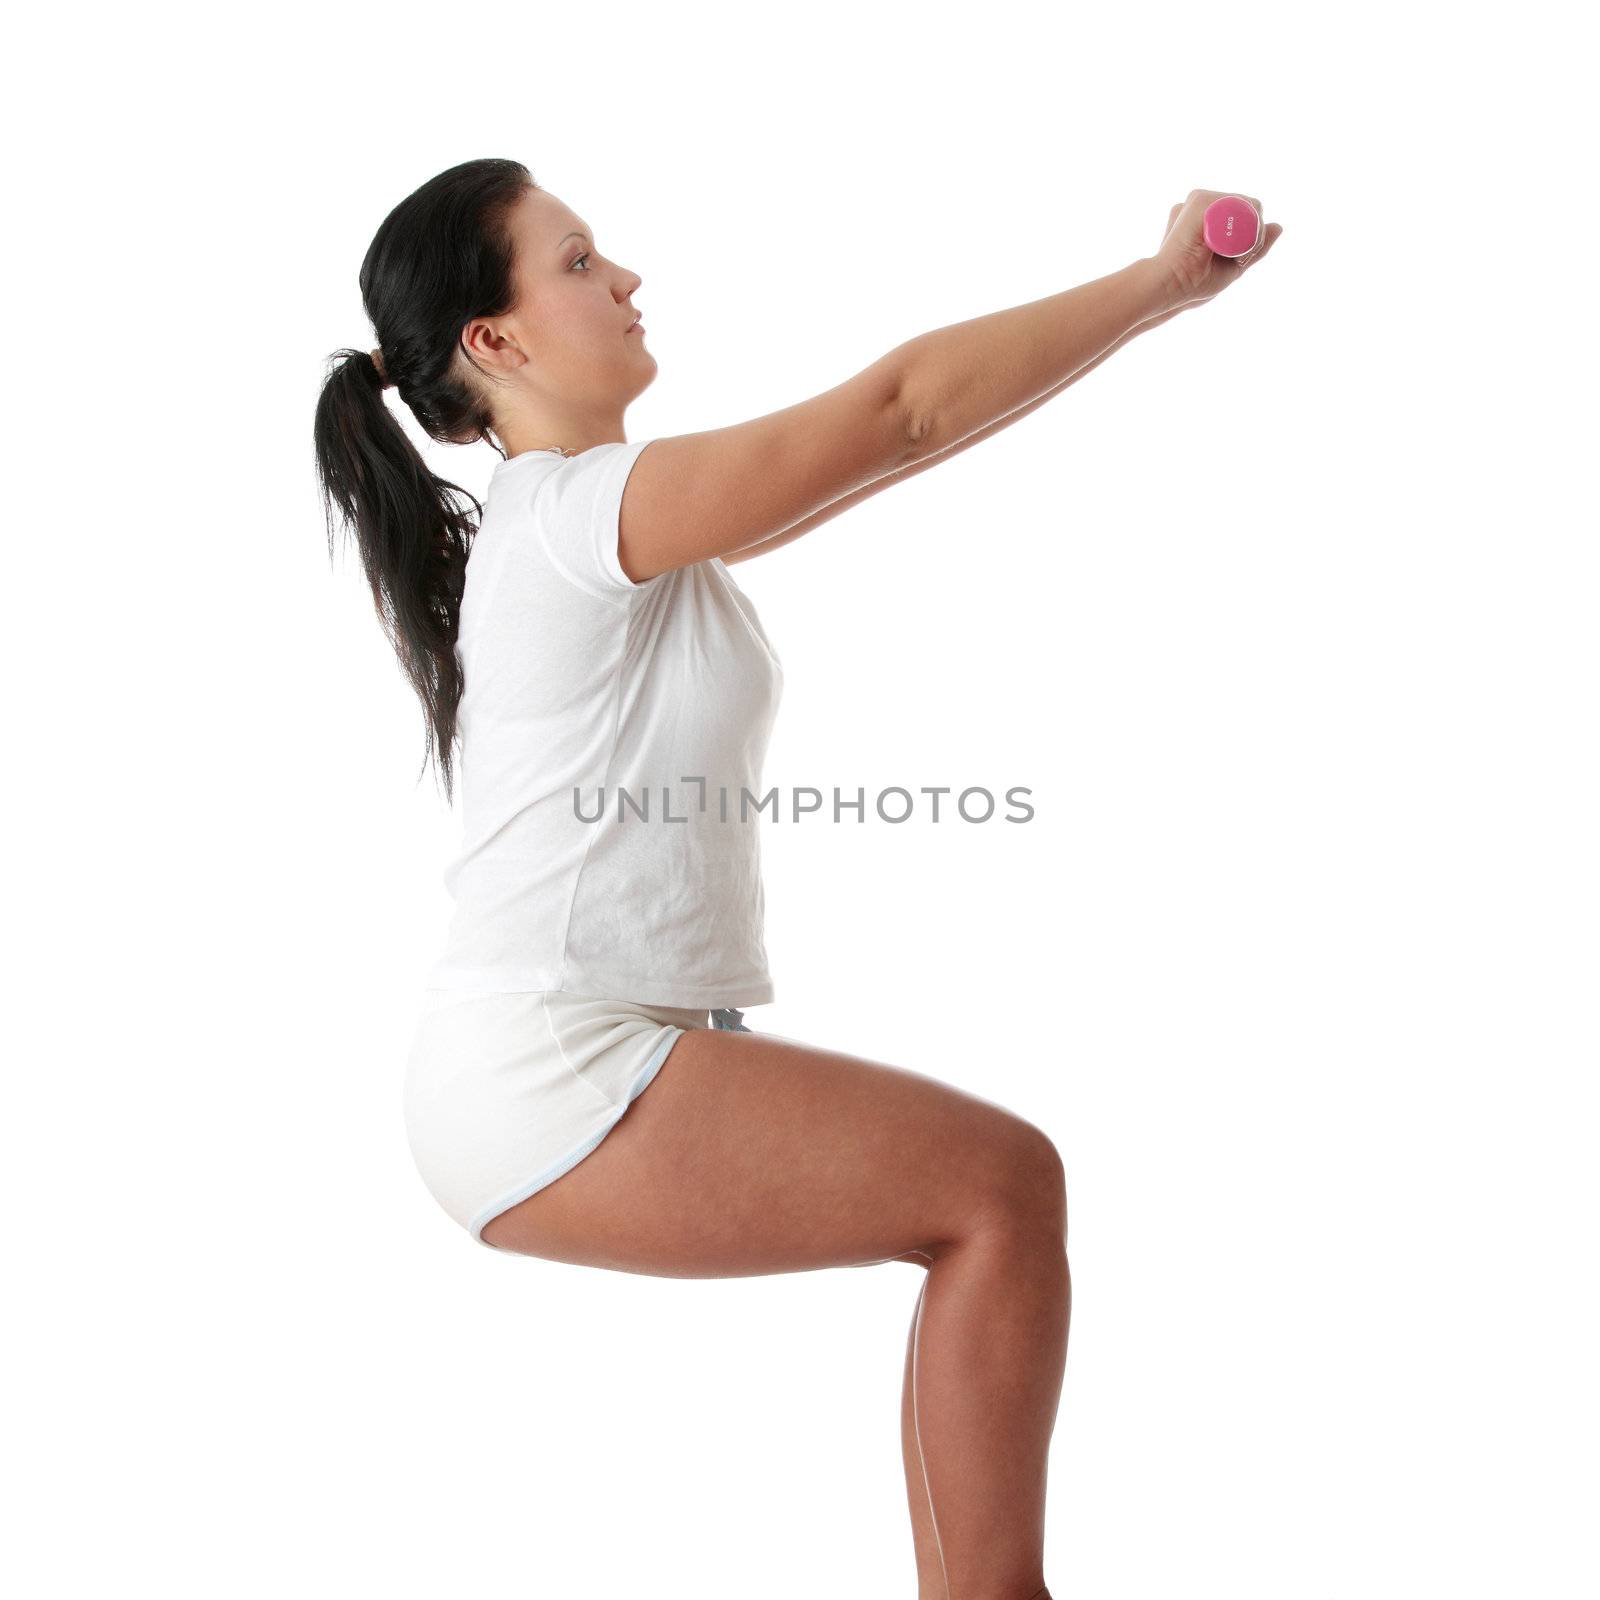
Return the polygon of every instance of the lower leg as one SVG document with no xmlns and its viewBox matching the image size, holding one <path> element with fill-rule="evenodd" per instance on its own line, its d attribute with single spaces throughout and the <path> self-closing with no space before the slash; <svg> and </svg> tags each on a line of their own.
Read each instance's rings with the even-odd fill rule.
<svg viewBox="0 0 1600 1600">
<path fill-rule="evenodd" d="M 948 1591 L 934 1523 L 918 1434 L 916 1412 L 916 1355 L 918 1334 L 927 1288 L 926 1276 L 919 1294 L 908 1337 L 901 1410 L 902 1449 L 917 1570 L 918 1600 L 948 1600 Z"/>
<path fill-rule="evenodd" d="M 1063 1382 L 1071 1303 L 1071 1282 L 1062 1228 L 1047 1221 L 997 1220 L 942 1248 L 929 1269 L 913 1330 L 912 1441 L 925 1480 L 929 1528 L 918 1542 L 920 1600 L 1050 1600 L 1042 1571 L 1048 1450 Z M 931 1548 L 942 1588 L 929 1588 L 924 1543 Z"/>
</svg>

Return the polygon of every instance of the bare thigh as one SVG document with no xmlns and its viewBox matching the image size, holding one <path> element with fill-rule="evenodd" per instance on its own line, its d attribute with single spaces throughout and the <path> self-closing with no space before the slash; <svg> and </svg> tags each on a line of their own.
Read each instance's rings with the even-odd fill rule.
<svg viewBox="0 0 1600 1600">
<path fill-rule="evenodd" d="M 913 1071 L 770 1034 L 697 1029 L 680 1036 L 656 1076 L 592 1153 L 561 1177 L 488 1223 L 482 1236 L 496 1247 L 555 1260 L 660 1276 L 713 1277 L 800 1271 L 904 1259 L 925 1264 L 990 1216 L 1027 1214 L 1066 1232 L 1064 1184 L 1056 1147 L 1037 1126 L 982 1097 Z"/>
</svg>

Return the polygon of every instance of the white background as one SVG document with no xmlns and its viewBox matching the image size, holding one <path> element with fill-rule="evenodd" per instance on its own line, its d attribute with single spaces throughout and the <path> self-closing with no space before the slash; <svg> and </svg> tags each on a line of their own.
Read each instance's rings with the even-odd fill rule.
<svg viewBox="0 0 1600 1600">
<path fill-rule="evenodd" d="M 1195 186 L 1260 194 L 1282 242 L 1223 298 L 1152 331 L 1002 435 L 736 572 L 783 657 L 788 687 L 766 774 L 778 785 L 1031 787 L 1032 823 L 765 826 L 769 947 L 780 998 L 751 1024 L 940 1076 L 1035 1119 L 1068 1167 L 1075 1320 L 1052 1456 L 1046 1575 L 1064 1597 L 1592 1596 L 1596 1313 L 1597 856 L 1594 217 L 1582 59 L 1556 8 L 1216 8 L 619 6 L 325 7 L 297 16 L 164 7 L 55 11 L 22 40 L 8 89 L 12 1036 L 0 1164 L 7 1232 L 10 1567 L 15 1593 L 433 1597 L 914 1595 L 897 1417 L 915 1267 L 680 1282 L 498 1256 L 471 1243 L 422 1188 L 403 1137 L 399 1083 L 419 985 L 449 915 L 440 876 L 458 827 L 421 763 L 421 720 L 348 553 L 330 563 L 312 469 L 311 414 L 329 353 L 372 343 L 355 274 L 383 214 L 436 171 L 484 154 L 520 158 L 633 269 L 660 376 L 627 417 L 632 439 L 724 425 L 818 393 L 919 332 L 1069 288 L 1156 250 L 1171 206 Z M 494 455 L 427 446 L 437 471 L 481 491 Z"/>
</svg>

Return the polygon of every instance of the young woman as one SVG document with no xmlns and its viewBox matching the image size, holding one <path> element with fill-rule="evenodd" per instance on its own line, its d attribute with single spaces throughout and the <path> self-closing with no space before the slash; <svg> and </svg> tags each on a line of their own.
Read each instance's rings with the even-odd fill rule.
<svg viewBox="0 0 1600 1600">
<path fill-rule="evenodd" d="M 603 254 L 585 221 L 512 161 L 481 159 L 442 172 L 383 220 L 359 273 L 378 348 L 339 352 L 316 407 L 316 453 L 331 535 L 336 514 L 353 529 L 380 617 L 423 704 L 448 799 L 460 743 L 464 842 L 445 874 L 455 905 L 446 945 L 429 977 L 404 1085 L 408 1134 L 422 1177 L 447 1212 L 490 1248 L 647 1275 L 718 1277 L 906 1261 L 924 1273 L 907 1345 L 901 1436 L 921 1600 L 1034 1600 L 1047 1594 L 1043 1566 L 1047 1454 L 1062 1382 L 1071 1306 L 1064 1176 L 1055 1145 L 1039 1128 L 989 1101 L 902 1068 L 748 1029 L 739 1010 L 775 998 L 763 943 L 758 827 L 762 761 L 783 685 L 780 659 L 728 566 L 770 550 L 1020 419 L 1144 330 L 1216 295 L 1272 247 L 1276 223 L 1245 262 L 1215 257 L 1200 237 L 1208 190 L 1173 207 L 1157 253 L 1064 293 L 918 336 L 817 397 L 733 427 L 633 443 L 625 439 L 624 412 L 657 373 L 633 299 L 641 278 Z M 388 407 L 390 386 L 435 441 L 491 444 L 500 456 L 484 503 L 431 473 Z"/>
</svg>

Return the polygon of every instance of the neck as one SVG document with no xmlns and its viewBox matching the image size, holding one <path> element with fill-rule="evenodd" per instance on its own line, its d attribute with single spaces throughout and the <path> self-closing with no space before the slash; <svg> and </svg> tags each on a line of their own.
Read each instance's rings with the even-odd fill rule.
<svg viewBox="0 0 1600 1600">
<path fill-rule="evenodd" d="M 505 427 L 496 431 L 507 458 L 535 451 L 559 450 L 563 455 L 574 455 L 606 442 L 626 442 L 626 435 L 620 421 L 593 420 L 585 421 L 576 418 L 546 419 L 532 418 L 508 420 Z"/>
</svg>

